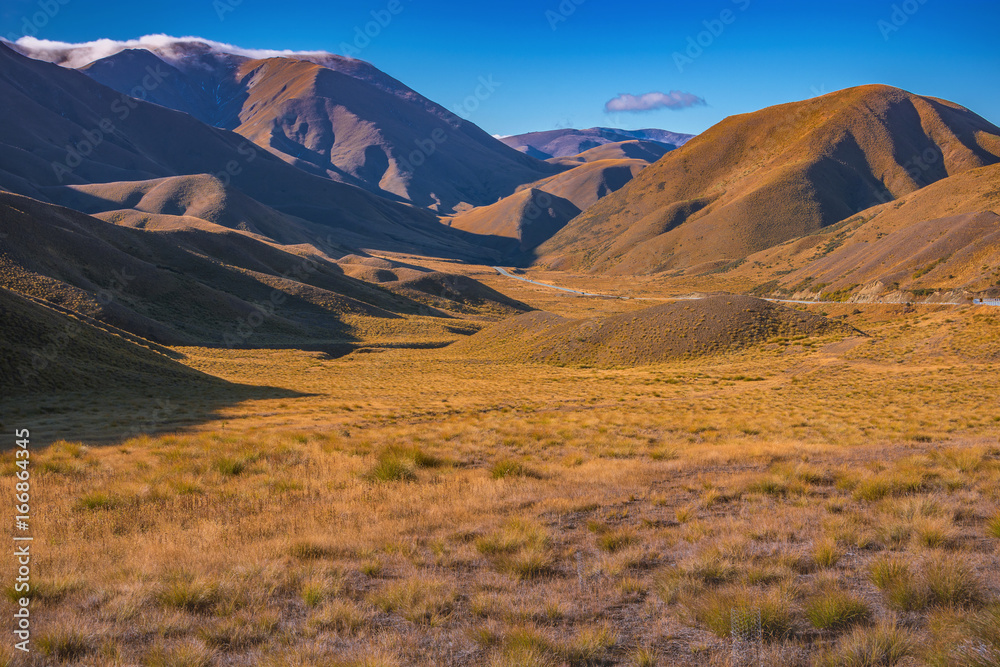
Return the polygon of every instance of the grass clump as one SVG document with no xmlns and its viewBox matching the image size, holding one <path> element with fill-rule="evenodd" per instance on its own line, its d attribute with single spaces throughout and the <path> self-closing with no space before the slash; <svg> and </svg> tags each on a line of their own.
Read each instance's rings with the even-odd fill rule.
<svg viewBox="0 0 1000 667">
<path fill-rule="evenodd" d="M 61 628 L 48 631 L 40 635 L 35 642 L 38 650 L 42 655 L 56 660 L 73 662 L 78 661 L 94 650 L 93 640 L 87 635 L 77 630 Z"/>
<path fill-rule="evenodd" d="M 1000 539 L 1000 511 L 987 521 L 986 531 L 989 536 Z"/>
<path fill-rule="evenodd" d="M 327 558 L 333 555 L 333 550 L 326 545 L 310 540 L 300 540 L 290 545 L 289 550 L 289 554 L 294 557 L 303 560 L 315 560 Z"/>
<path fill-rule="evenodd" d="M 480 553 L 493 559 L 498 569 L 508 572 L 523 579 L 528 579 L 546 575 L 552 572 L 554 561 L 550 546 L 550 539 L 544 528 L 536 523 L 520 520 L 512 520 L 494 532 L 476 540 L 475 545 Z"/>
<path fill-rule="evenodd" d="M 893 624 L 883 623 L 873 627 L 859 627 L 840 638 L 835 646 L 820 663 L 825 667 L 891 667 L 897 664 L 912 652 L 913 642 L 909 633 Z"/>
<path fill-rule="evenodd" d="M 207 613 L 213 610 L 221 600 L 221 592 L 218 584 L 202 579 L 197 579 L 190 575 L 182 574 L 174 577 L 164 585 L 157 595 L 157 599 L 163 606 L 178 609 L 192 613 Z"/>
<path fill-rule="evenodd" d="M 335 632 L 341 635 L 353 635 L 365 624 L 366 620 L 365 616 L 354 603 L 346 600 L 335 599 L 324 605 L 310 620 L 310 625 L 317 630 Z"/>
<path fill-rule="evenodd" d="M 437 457 L 426 453 L 420 448 L 416 446 L 401 446 L 395 445 L 384 448 L 378 455 L 375 463 L 372 467 L 364 476 L 368 481 L 379 482 L 414 481 L 417 479 L 416 468 L 435 468 L 444 465 L 444 461 Z"/>
<path fill-rule="evenodd" d="M 869 576 L 873 584 L 882 591 L 889 606 L 899 611 L 907 612 L 921 610 L 926 606 L 927 600 L 924 592 L 919 586 L 908 565 L 899 560 L 891 559 L 881 559 L 874 562 L 871 567 Z"/>
<path fill-rule="evenodd" d="M 814 560 L 817 565 L 822 568 L 832 568 L 839 562 L 842 556 L 842 552 L 838 547 L 836 541 L 832 540 L 824 540 L 816 544 L 813 553 Z"/>
<path fill-rule="evenodd" d="M 731 586 L 720 589 L 711 590 L 688 601 L 686 605 L 698 621 L 719 637 L 726 637 L 730 635 L 733 614 L 755 614 L 760 609 L 763 636 L 770 641 L 776 641 L 789 637 L 792 633 L 794 622 L 789 595 L 779 588 L 759 589 L 741 586 Z"/>
<path fill-rule="evenodd" d="M 254 461 L 254 457 L 238 457 L 224 456 L 215 460 L 213 466 L 215 470 L 224 476 L 233 477 L 239 476 L 246 472 L 250 464 Z"/>
<path fill-rule="evenodd" d="M 566 663 L 572 666 L 596 665 L 603 664 L 608 660 L 610 652 L 618 643 L 618 636 L 606 625 L 593 628 L 586 628 L 580 631 L 576 636 L 557 647 L 557 653 Z"/>
<path fill-rule="evenodd" d="M 123 502 L 121 498 L 104 492 L 92 492 L 79 498 L 75 505 L 75 509 L 79 511 L 88 511 L 111 510 L 122 506 Z"/>
<path fill-rule="evenodd" d="M 805 607 L 805 614 L 810 623 L 817 629 L 822 630 L 839 631 L 866 622 L 871 617 L 871 611 L 867 604 L 859 598 L 844 591 L 836 590 L 823 590 L 807 601 Z"/>
<path fill-rule="evenodd" d="M 394 457 L 379 457 L 376 463 L 368 472 L 365 476 L 367 480 L 375 482 L 415 481 L 417 477 L 411 464 L 404 460 Z"/>
<path fill-rule="evenodd" d="M 929 602 L 936 606 L 970 607 L 981 603 L 983 596 L 983 587 L 973 569 L 965 562 L 954 556 L 939 555 L 926 562 L 923 569 L 923 581 Z"/>
<path fill-rule="evenodd" d="M 493 464 L 490 470 L 490 474 L 492 478 L 497 480 L 509 477 L 531 477 L 536 478 L 540 477 L 536 472 L 530 469 L 522 463 L 511 459 L 503 459 Z"/>
<path fill-rule="evenodd" d="M 601 531 L 597 537 L 597 546 L 602 550 L 610 553 L 614 553 L 634 544 L 639 540 L 632 531 L 626 528 L 620 529 Z"/>
<path fill-rule="evenodd" d="M 387 613 L 396 613 L 412 623 L 430 627 L 438 626 L 452 613 L 457 597 L 453 589 L 441 582 L 410 579 L 401 583 L 390 585 L 372 595 L 370 600 L 378 608 Z"/>
</svg>

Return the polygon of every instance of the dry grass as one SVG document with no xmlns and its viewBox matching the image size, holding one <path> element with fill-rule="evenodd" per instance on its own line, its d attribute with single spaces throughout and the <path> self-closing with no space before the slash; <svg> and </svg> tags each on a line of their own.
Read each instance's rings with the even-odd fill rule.
<svg viewBox="0 0 1000 667">
<path fill-rule="evenodd" d="M 395 349 L 334 359 L 317 352 L 184 349 L 185 364 L 232 381 L 280 386 L 304 394 L 222 405 L 212 417 L 180 401 L 156 434 L 84 443 L 69 439 L 35 451 L 38 562 L 34 603 L 38 652 L 32 665 L 482 665 L 725 664 L 732 611 L 761 609 L 770 663 L 979 665 L 997 655 L 1000 476 L 999 422 L 994 419 L 1000 367 L 965 354 L 988 343 L 988 336 L 960 341 L 972 310 L 908 314 L 875 306 L 856 316 L 847 307 L 829 312 L 874 335 L 857 345 L 778 341 L 748 351 L 636 368 L 603 369 L 477 362 L 445 349 Z M 68 395 L 33 404 L 5 403 L 5 423 L 28 424 L 37 438 L 115 415 L 115 399 Z M 597 300 L 577 300 L 545 307 L 586 310 Z M 10 618 L 12 590 L 0 601 Z"/>
</svg>

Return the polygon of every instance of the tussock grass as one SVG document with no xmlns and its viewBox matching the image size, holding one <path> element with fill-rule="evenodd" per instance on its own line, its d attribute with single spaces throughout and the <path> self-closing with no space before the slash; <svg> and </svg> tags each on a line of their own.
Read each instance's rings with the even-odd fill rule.
<svg viewBox="0 0 1000 667">
<path fill-rule="evenodd" d="M 95 650 L 96 644 L 93 637 L 78 630 L 64 627 L 51 629 L 40 634 L 34 641 L 38 651 L 41 655 L 54 660 L 72 663 L 80 660 Z"/>
<path fill-rule="evenodd" d="M 718 589 L 714 589 L 697 596 L 693 596 L 684 603 L 697 620 L 719 637 L 726 637 L 730 636 L 733 610 L 744 615 L 760 608 L 762 633 L 770 641 L 780 640 L 791 636 L 794 626 L 794 621 L 791 603 L 793 595 L 780 588 L 754 588 L 742 586 L 728 586 Z"/>
<path fill-rule="evenodd" d="M 813 551 L 813 556 L 814 560 L 819 567 L 826 568 L 832 568 L 839 562 L 843 554 L 842 551 L 834 540 L 827 539 L 817 543 Z"/>
<path fill-rule="evenodd" d="M 1000 540 L 1000 511 L 988 520 L 986 527 L 986 531 L 989 536 Z"/>
<path fill-rule="evenodd" d="M 349 600 L 336 599 L 324 604 L 309 620 L 309 625 L 316 629 L 348 636 L 356 634 L 368 620 L 367 616 L 357 604 Z"/>
<path fill-rule="evenodd" d="M 502 479 L 510 477 L 522 477 L 541 478 L 539 474 L 525 465 L 521 462 L 509 459 L 502 459 L 493 464 L 490 469 L 490 476 L 494 479 Z"/>
<path fill-rule="evenodd" d="M 804 610 L 807 618 L 814 628 L 821 630 L 839 631 L 868 621 L 871 616 L 870 606 L 860 598 L 841 590 L 821 589 L 806 602 Z"/>
<path fill-rule="evenodd" d="M 403 582 L 388 584 L 383 588 L 370 596 L 370 601 L 383 612 L 398 614 L 410 622 L 431 627 L 440 625 L 455 610 L 456 592 L 445 583 L 437 581 L 410 579 Z"/>
<path fill-rule="evenodd" d="M 209 613 L 224 599 L 219 583 L 185 573 L 173 576 L 162 588 L 157 594 L 157 599 L 163 606 L 178 609 L 192 613 Z"/>
<path fill-rule="evenodd" d="M 875 627 L 857 628 L 840 638 L 832 651 L 823 659 L 822 664 L 829 667 L 891 667 L 898 664 L 913 651 L 914 643 L 909 633 L 895 624 L 881 623 Z"/>
</svg>

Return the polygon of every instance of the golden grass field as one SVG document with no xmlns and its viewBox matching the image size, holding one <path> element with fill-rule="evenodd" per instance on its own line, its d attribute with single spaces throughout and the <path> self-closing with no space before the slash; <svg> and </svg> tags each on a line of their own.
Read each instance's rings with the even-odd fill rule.
<svg viewBox="0 0 1000 667">
<path fill-rule="evenodd" d="M 747 350 L 631 368 L 594 368 L 468 359 L 449 349 L 378 349 L 382 343 L 443 341 L 460 335 L 416 317 L 385 321 L 380 329 L 361 316 L 347 322 L 373 347 L 338 358 L 307 351 L 177 348 L 188 366 L 236 383 L 284 389 L 274 396 L 79 394 L 6 402 L 4 429 L 32 427 L 35 533 L 34 651 L 28 661 L 14 657 L 7 641 L 0 664 L 205 667 L 211 665 L 322 666 L 487 665 L 733 665 L 730 620 L 759 608 L 766 665 L 1000 665 L 1000 310 L 977 307 L 836 304 L 809 306 L 869 334 L 776 340 Z M 569 317 L 609 314 L 651 305 L 649 301 L 575 297 L 506 279 L 481 266 L 465 272 L 520 301 Z M 634 283 L 634 294 L 657 299 L 656 281 Z M 10 588 L 2 603 L 8 631 L 16 596 Z M 13 495 L 12 456 L 6 457 L 4 493 Z M 150 433 L 126 436 L 138 421 Z M 3 582 L 14 580 L 9 558 Z"/>
</svg>

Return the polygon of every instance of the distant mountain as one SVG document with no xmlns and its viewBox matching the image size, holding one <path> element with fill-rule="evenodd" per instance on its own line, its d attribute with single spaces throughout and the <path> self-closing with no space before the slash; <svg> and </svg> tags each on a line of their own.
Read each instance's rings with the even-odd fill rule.
<svg viewBox="0 0 1000 667">
<path fill-rule="evenodd" d="M 509 136 L 499 139 L 505 144 L 535 158 L 544 159 L 573 156 L 605 144 L 637 140 L 655 142 L 673 149 L 681 146 L 695 136 L 656 129 L 626 130 L 612 128 L 597 127 L 586 129 L 560 129 Z"/>
<path fill-rule="evenodd" d="M 644 170 L 626 186 L 592 206 L 537 249 L 537 262 L 548 267 L 628 274 L 692 268 L 709 271 L 788 240 L 813 233 L 872 206 L 902 197 L 940 180 L 968 170 L 1000 162 L 1000 129 L 972 112 L 948 101 L 915 95 L 889 86 L 875 85 L 849 89 L 816 98 L 728 118 Z"/>
<path fill-rule="evenodd" d="M 523 185 L 560 169 L 512 150 L 479 128 L 433 102 L 365 62 L 331 54 L 313 53 L 261 58 L 227 52 L 205 41 L 164 39 L 158 41 L 140 40 L 139 48 L 125 48 L 82 65 L 89 56 L 101 54 L 87 46 L 43 49 L 28 43 L 13 46 L 27 55 L 77 68 L 112 89 L 191 115 L 207 124 L 237 132 L 303 170 L 333 180 L 358 186 L 385 197 L 408 202 L 443 213 L 493 202 Z"/>
<path fill-rule="evenodd" d="M 648 164 L 654 162 L 673 149 L 671 146 L 651 141 L 641 140 L 627 140 L 627 141 L 608 143 L 589 149 L 573 156 L 547 158 L 547 162 L 574 167 L 582 163 L 613 159 L 617 160 L 626 159 L 641 160 Z"/>
<path fill-rule="evenodd" d="M 663 147 L 659 144 L 633 141 L 603 145 L 571 158 L 561 158 L 574 168 L 522 187 L 516 193 L 490 205 L 465 211 L 446 220 L 450 226 L 478 235 L 476 242 L 505 251 L 505 259 L 521 262 L 527 253 L 559 231 L 572 219 L 607 195 L 623 187 L 638 173 L 661 155 L 654 147 Z M 646 159 L 620 157 L 627 154 L 645 156 Z"/>
</svg>

